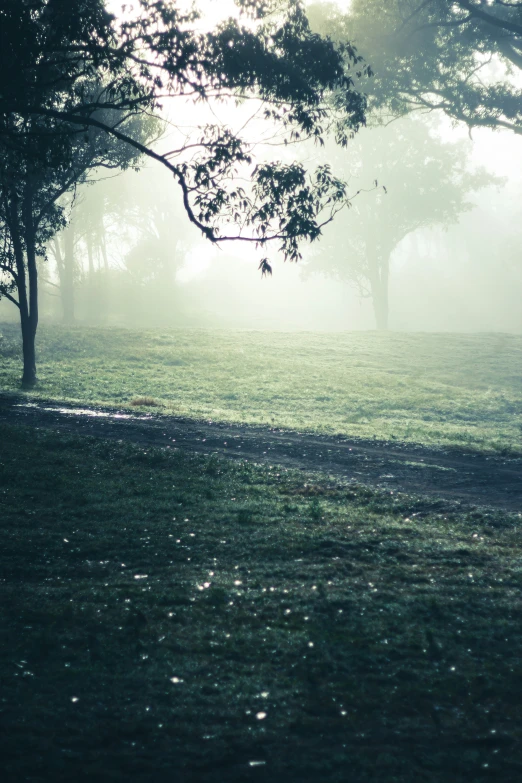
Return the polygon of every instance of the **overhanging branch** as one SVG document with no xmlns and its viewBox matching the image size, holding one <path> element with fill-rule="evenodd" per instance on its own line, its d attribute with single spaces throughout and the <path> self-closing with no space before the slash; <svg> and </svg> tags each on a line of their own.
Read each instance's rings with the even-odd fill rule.
<svg viewBox="0 0 522 783">
<path fill-rule="evenodd" d="M 11 302 L 19 309 L 20 309 L 20 305 L 18 301 L 10 294 L 7 292 L 2 292 L 4 293 L 0 296 L 4 296 L 7 300 Z"/>
<path fill-rule="evenodd" d="M 35 109 L 28 108 L 24 112 L 31 115 L 40 115 L 47 116 L 77 125 L 95 127 L 108 133 L 121 141 L 130 145 L 144 155 L 155 160 L 165 166 L 177 179 L 182 189 L 184 205 L 190 221 L 200 229 L 207 239 L 214 243 L 228 239 L 228 237 L 216 237 L 213 230 L 199 221 L 193 211 L 188 199 L 188 187 L 184 176 L 178 167 L 173 165 L 163 156 L 119 130 L 92 117 L 81 117 L 73 114 L 52 109 L 41 108 Z"/>
<path fill-rule="evenodd" d="M 270 241 L 287 239 L 290 235 L 285 232 L 278 232 L 273 234 L 250 237 L 239 235 L 216 235 L 215 230 L 201 222 L 195 214 L 190 203 L 189 195 L 191 191 L 184 173 L 181 168 L 171 163 L 165 156 L 160 154 L 118 129 L 92 117 L 83 117 L 63 111 L 47 108 L 33 108 L 29 107 L 23 112 L 28 115 L 37 115 L 51 117 L 74 125 L 94 127 L 104 131 L 121 141 L 128 144 L 144 155 L 158 162 L 168 169 L 176 178 L 182 190 L 184 208 L 190 221 L 201 231 L 206 238 L 214 244 L 227 241 L 237 241 L 250 242 L 260 245 L 264 245 Z M 333 216 L 317 226 L 320 229 L 332 220 Z"/>
<path fill-rule="evenodd" d="M 456 4 L 460 7 L 465 9 L 473 16 L 480 19 L 493 26 L 508 32 L 514 33 L 515 35 L 522 36 L 522 26 L 505 19 L 501 19 L 489 12 L 483 10 L 474 3 L 469 0 L 456 0 Z"/>
<path fill-rule="evenodd" d="M 14 270 L 9 266 L 4 264 L 0 264 L 0 270 L 7 273 L 11 275 L 15 282 L 16 283 L 18 283 L 18 279 L 16 274 Z"/>
</svg>

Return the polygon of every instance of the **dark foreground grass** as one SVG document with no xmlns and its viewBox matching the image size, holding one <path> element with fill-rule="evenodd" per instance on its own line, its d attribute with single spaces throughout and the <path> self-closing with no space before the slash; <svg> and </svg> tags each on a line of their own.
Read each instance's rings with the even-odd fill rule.
<svg viewBox="0 0 522 783">
<path fill-rule="evenodd" d="M 120 329 L 72 328 L 43 325 L 38 334 L 39 397 L 87 405 L 101 405 L 144 410 L 164 414 L 278 427 L 365 438 L 392 439 L 509 454 L 522 454 L 522 337 L 508 334 L 470 335 L 460 334 L 292 333 L 201 330 L 162 330 L 136 331 Z M 21 372 L 19 327 L 5 324 L 0 327 L 0 389 L 18 391 Z"/>
<path fill-rule="evenodd" d="M 357 783 L 522 781 L 522 644 L 520 515 L 453 510 L 413 498 L 340 485 L 322 477 L 112 443 L 47 434 L 4 425 L 0 427 L 0 491 L 2 515 L 1 746 L 3 781 L 131 783 L 261 781 Z"/>
</svg>

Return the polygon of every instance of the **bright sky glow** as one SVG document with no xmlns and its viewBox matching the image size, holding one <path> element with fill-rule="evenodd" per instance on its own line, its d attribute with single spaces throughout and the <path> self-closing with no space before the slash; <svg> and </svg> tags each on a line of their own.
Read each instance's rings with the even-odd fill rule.
<svg viewBox="0 0 522 783">
<path fill-rule="evenodd" d="M 230 17 L 234 17 L 238 15 L 238 9 L 233 0 L 197 0 L 195 6 L 201 13 L 205 29 L 211 29 L 222 20 Z M 134 5 L 131 1 L 124 3 L 123 0 L 107 0 L 107 7 L 109 11 L 117 16 L 128 14 L 128 10 L 122 14 L 122 6 L 125 5 L 132 12 Z M 186 0 L 178 0 L 177 7 L 185 11 L 189 11 L 193 4 Z"/>
<path fill-rule="evenodd" d="M 200 10 L 205 22 L 205 28 L 210 29 L 222 20 L 231 17 L 236 17 L 239 13 L 238 9 L 233 0 L 196 0 L 196 7 Z M 107 7 L 113 14 L 120 16 L 123 0 L 107 0 Z M 345 11 L 349 8 L 351 0 L 334 0 L 334 3 L 339 6 L 340 10 Z M 178 0 L 178 7 L 187 10 L 191 9 L 192 3 L 190 0 Z M 306 0 L 305 4 L 309 5 L 318 1 L 317 0 Z M 132 3 L 126 2 L 127 7 L 132 7 Z"/>
</svg>

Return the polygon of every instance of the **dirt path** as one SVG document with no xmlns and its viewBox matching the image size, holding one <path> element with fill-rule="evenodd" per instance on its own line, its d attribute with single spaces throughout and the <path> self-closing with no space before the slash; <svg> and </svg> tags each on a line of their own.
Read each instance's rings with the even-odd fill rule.
<svg viewBox="0 0 522 783">
<path fill-rule="evenodd" d="M 202 422 L 182 418 L 133 415 L 112 410 L 78 409 L 49 403 L 33 404 L 15 396 L 0 394 L 0 421 L 15 422 L 33 427 L 133 442 L 162 447 L 180 448 L 199 453 L 216 453 L 232 458 L 286 466 L 312 472 L 317 471 L 368 486 L 462 502 L 468 505 L 487 506 L 522 512 L 522 459 L 497 457 L 425 447 L 420 445 L 358 440 L 222 423 Z"/>
</svg>

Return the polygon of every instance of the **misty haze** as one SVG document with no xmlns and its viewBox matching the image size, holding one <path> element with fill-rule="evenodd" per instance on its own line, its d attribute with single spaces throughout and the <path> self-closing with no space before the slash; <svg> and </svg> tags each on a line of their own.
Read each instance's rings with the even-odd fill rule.
<svg viewBox="0 0 522 783">
<path fill-rule="evenodd" d="M 81 0 L 0 0 L 0 505 L 3 620 L 1 634 L 0 765 L 6 782 L 273 783 L 518 782 L 522 777 L 521 649 L 522 385 L 522 0 L 355 0 L 332 2 L 309 0 Z"/>
</svg>

